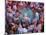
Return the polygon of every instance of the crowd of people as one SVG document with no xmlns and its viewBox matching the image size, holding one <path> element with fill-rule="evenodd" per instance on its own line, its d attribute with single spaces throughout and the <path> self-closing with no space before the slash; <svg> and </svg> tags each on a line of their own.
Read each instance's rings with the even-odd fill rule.
<svg viewBox="0 0 46 35">
<path fill-rule="evenodd" d="M 6 4 L 5 9 L 6 10 L 5 15 L 6 20 L 5 27 L 5 32 L 9 34 L 18 34 L 31 33 L 44 32 L 44 3 L 36 2 L 32 2 L 20 1 L 10 1 L 6 0 L 5 6 Z"/>
</svg>

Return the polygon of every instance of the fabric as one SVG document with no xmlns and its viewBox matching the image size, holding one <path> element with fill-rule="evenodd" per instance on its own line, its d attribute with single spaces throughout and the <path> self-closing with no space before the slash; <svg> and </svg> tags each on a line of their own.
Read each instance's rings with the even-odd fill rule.
<svg viewBox="0 0 46 35">
<path fill-rule="evenodd" d="M 23 14 L 21 15 L 26 16 L 30 18 L 30 24 L 33 18 L 33 13 L 31 9 L 29 8 L 25 8 L 20 10 L 19 11 Z"/>
</svg>

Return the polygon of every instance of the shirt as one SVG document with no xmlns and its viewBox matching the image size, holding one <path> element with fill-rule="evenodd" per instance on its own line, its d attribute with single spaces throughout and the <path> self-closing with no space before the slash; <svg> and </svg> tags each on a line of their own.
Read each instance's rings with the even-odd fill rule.
<svg viewBox="0 0 46 35">
<path fill-rule="evenodd" d="M 33 13 L 31 9 L 29 8 L 24 8 L 20 10 L 19 10 L 23 16 L 26 16 L 30 18 L 30 24 L 33 18 Z"/>
</svg>

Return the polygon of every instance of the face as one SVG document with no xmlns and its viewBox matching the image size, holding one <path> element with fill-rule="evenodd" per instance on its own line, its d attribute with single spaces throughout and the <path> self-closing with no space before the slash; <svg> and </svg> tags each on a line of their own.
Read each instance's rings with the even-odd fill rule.
<svg viewBox="0 0 46 35">
<path fill-rule="evenodd" d="M 26 7 L 27 5 L 24 1 L 23 3 L 23 7 Z"/>
<path fill-rule="evenodd" d="M 18 4 L 21 6 L 23 6 L 23 3 L 21 2 Z"/>
<path fill-rule="evenodd" d="M 27 26 L 25 25 L 27 24 L 23 24 L 23 27 Z"/>
<path fill-rule="evenodd" d="M 33 7 L 33 3 L 30 3 L 30 7 L 32 8 Z"/>
<path fill-rule="evenodd" d="M 43 10 L 39 7 L 38 10 L 39 12 Z"/>
<path fill-rule="evenodd" d="M 16 18 L 17 17 L 20 15 L 18 11 L 16 14 Z"/>
<path fill-rule="evenodd" d="M 35 12 L 35 10 L 36 9 L 32 8 L 32 11 Z"/>
<path fill-rule="evenodd" d="M 7 12 L 12 12 L 11 6 L 8 6 L 7 10 L 9 11 Z"/>
<path fill-rule="evenodd" d="M 24 15 L 24 20 L 29 20 L 29 17 L 25 16 Z"/>
<path fill-rule="evenodd" d="M 22 9 L 24 6 L 22 2 L 18 3 L 18 9 Z"/>
<path fill-rule="evenodd" d="M 11 4 L 12 4 L 12 0 L 8 0 L 8 3 Z"/>
<path fill-rule="evenodd" d="M 16 10 L 17 10 L 17 6 L 15 5 L 13 5 L 13 9 Z"/>
</svg>

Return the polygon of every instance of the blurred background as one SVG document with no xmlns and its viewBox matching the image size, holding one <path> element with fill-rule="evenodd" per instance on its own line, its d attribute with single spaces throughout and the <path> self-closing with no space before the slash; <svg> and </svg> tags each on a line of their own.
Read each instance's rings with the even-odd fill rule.
<svg viewBox="0 0 46 35">
<path fill-rule="evenodd" d="M 18 1 L 6 0 L 5 3 L 5 11 L 6 9 L 5 16 L 5 21 L 6 19 L 5 28 L 5 33 L 8 34 L 20 34 L 31 33 L 35 33 L 44 32 L 44 3 L 36 2 L 30 2 L 22 1 Z"/>
</svg>

